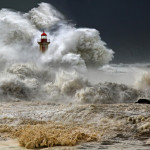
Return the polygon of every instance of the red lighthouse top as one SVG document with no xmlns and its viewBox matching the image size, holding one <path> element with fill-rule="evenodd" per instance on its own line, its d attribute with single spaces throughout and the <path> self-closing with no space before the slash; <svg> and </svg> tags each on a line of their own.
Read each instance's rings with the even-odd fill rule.
<svg viewBox="0 0 150 150">
<path fill-rule="evenodd" d="M 38 40 L 38 44 L 40 45 L 40 50 L 43 54 L 47 49 L 48 51 L 48 45 L 50 44 L 50 40 L 48 38 L 47 40 L 47 35 L 43 30 L 43 33 L 41 34 L 41 38 L 42 39 Z"/>
<path fill-rule="evenodd" d="M 42 36 L 46 36 L 48 35 L 44 32 L 40 35 Z"/>
</svg>

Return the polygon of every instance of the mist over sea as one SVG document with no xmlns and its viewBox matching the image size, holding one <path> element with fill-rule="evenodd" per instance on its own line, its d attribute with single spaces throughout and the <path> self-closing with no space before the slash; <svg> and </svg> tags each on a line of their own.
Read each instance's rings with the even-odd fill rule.
<svg viewBox="0 0 150 150">
<path fill-rule="evenodd" d="M 147 64 L 123 65 L 124 64 L 112 65 L 108 63 L 114 58 L 114 54 L 113 50 L 107 48 L 106 43 L 101 40 L 100 33 L 96 29 L 82 28 L 77 28 L 73 25 L 68 23 L 64 16 L 48 3 L 42 3 L 36 8 L 34 8 L 27 13 L 16 12 L 8 9 L 2 9 L 0 12 L 0 26 L 3 30 L 0 31 L 1 37 L 0 41 L 1 49 L 0 53 L 1 61 L 0 65 L 1 69 L 0 76 L 1 83 L 0 84 L 0 99 L 5 101 L 18 99 L 27 100 L 46 100 L 51 101 L 55 100 L 63 102 L 63 99 L 69 99 L 72 97 L 68 102 L 73 102 L 78 103 L 82 102 L 87 103 L 102 103 L 133 102 L 139 97 L 145 96 L 145 91 L 139 91 L 139 90 L 144 90 L 143 86 L 149 89 L 149 76 L 145 75 L 148 69 Z M 40 53 L 37 41 L 44 29 L 51 41 L 48 51 L 43 54 Z M 136 83 L 138 79 L 138 83 Z M 138 84 L 138 86 L 134 85 Z"/>
<path fill-rule="evenodd" d="M 140 98 L 150 98 L 150 64 L 110 64 L 114 57 L 114 51 L 108 48 L 106 44 L 100 37 L 100 32 L 95 29 L 85 28 L 78 28 L 74 25 L 69 23 L 62 14 L 49 4 L 45 3 L 40 3 L 38 7 L 32 9 L 26 13 L 19 12 L 8 9 L 1 9 L 0 12 L 0 64 L 0 99 L 2 111 L 0 117 L 1 125 L 0 127 L 5 129 L 3 125 L 12 125 L 11 133 L 15 131 L 15 136 L 19 137 L 21 145 L 27 148 L 33 148 L 45 146 L 55 146 L 59 145 L 66 146 L 76 145 L 80 141 L 98 141 L 104 138 L 104 134 L 108 138 L 115 137 L 116 132 L 122 131 L 123 127 L 133 127 L 128 124 L 134 120 L 140 120 L 137 125 L 139 133 L 143 133 L 143 130 L 149 128 L 149 124 L 141 127 L 148 122 L 148 114 L 145 118 L 144 112 L 141 117 L 139 111 L 137 114 L 136 109 L 130 112 L 124 106 L 130 104 L 134 107 L 133 103 Z M 61 122 L 61 127 L 62 133 L 64 139 L 68 136 L 72 136 L 69 143 L 64 140 L 64 144 L 60 139 L 54 140 L 56 142 L 48 143 L 53 140 L 48 138 L 50 135 L 55 133 L 60 126 L 60 125 L 51 123 L 51 125 L 44 123 L 47 121 Z M 48 49 L 45 53 L 41 53 L 37 41 L 44 29 L 51 42 Z M 112 118 L 109 115 L 108 109 L 119 112 Z M 122 110 L 127 113 L 124 119 L 117 120 L 120 116 Z M 42 136 L 37 135 L 33 138 L 32 136 L 37 132 L 40 127 Z M 75 124 L 71 126 L 64 126 L 62 123 L 72 123 L 73 121 Z M 22 125 L 28 124 L 32 126 L 22 129 Z M 111 126 L 117 126 L 111 130 L 110 135 L 109 133 Z M 105 109 L 99 104 L 110 104 L 104 105 Z M 148 111 L 147 105 L 143 110 Z M 96 134 L 103 130 L 103 134 Z M 6 105 L 12 105 L 10 109 Z M 42 141 L 40 137 L 45 137 Z M 142 125 L 142 119 L 145 121 Z M 75 134 L 71 133 L 73 129 Z M 48 131 L 48 136 L 45 131 Z M 112 103 L 113 108 L 110 107 Z M 135 117 L 131 115 L 136 114 Z M 50 128 L 54 130 L 49 131 Z M 59 136 L 55 134 L 56 138 Z M 16 127 L 18 132 L 16 133 Z M 102 115 L 100 110 L 102 110 Z"/>
</svg>

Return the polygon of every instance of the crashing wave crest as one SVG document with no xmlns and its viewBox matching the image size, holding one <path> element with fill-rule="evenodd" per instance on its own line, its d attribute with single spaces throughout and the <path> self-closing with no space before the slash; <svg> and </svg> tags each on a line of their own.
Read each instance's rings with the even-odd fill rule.
<svg viewBox="0 0 150 150">
<path fill-rule="evenodd" d="M 49 4 L 45 3 L 41 3 L 37 8 L 33 8 L 32 10 L 25 14 L 6 9 L 0 10 L 0 26 L 3 30 L 0 31 L 0 33 L 3 38 L 0 39 L 1 51 L 0 49 L 1 65 L 2 71 L 0 72 L 1 78 L 0 93 L 0 97 L 8 95 L 18 98 L 20 92 L 21 98 L 40 99 L 46 100 L 67 99 L 67 101 L 73 102 L 77 98 L 79 103 L 113 103 L 134 100 L 140 95 L 138 90 L 134 90 L 124 85 L 109 83 L 100 83 L 97 85 L 92 85 L 87 79 L 76 72 L 56 71 L 59 68 L 69 68 L 81 71 L 85 71 L 87 66 L 94 65 L 103 66 L 101 65 L 108 64 L 113 58 L 114 52 L 106 47 L 106 43 L 101 40 L 100 34 L 96 29 L 82 28 L 76 28 L 73 26 L 64 22 L 64 16 L 56 10 Z M 46 31 L 51 40 L 51 43 L 47 52 L 41 55 L 39 49 L 37 42 L 37 39 L 41 33 L 41 29 L 46 29 Z M 11 78 L 8 80 L 8 76 Z M 50 29 L 53 28 L 53 31 Z"/>
<path fill-rule="evenodd" d="M 97 64 L 102 65 L 107 63 L 112 60 L 114 51 L 108 49 L 105 45 L 106 45 L 101 39 L 97 30 L 93 29 L 81 28 L 77 29 L 71 25 L 64 23 L 64 16 L 49 4 L 45 3 L 41 3 L 37 8 L 33 8 L 32 10 L 25 14 L 7 9 L 0 10 L 0 26 L 3 30 L 0 31 L 0 33 L 3 38 L 0 39 L 0 43 L 1 47 L 0 55 L 6 59 L 10 61 L 17 62 L 33 62 L 38 64 L 45 63 L 52 66 L 60 66 L 58 67 L 64 66 L 71 67 L 75 69 L 86 70 L 86 65 L 91 64 Z M 40 38 L 41 29 L 46 29 L 46 31 L 51 40 L 51 43 L 49 47 L 48 52 L 42 55 L 40 53 L 39 48 L 37 43 L 37 39 Z M 52 26 L 56 27 L 55 31 L 51 31 Z"/>
<path fill-rule="evenodd" d="M 99 103 L 109 104 L 116 103 L 128 103 L 135 102 L 137 99 L 141 94 L 141 92 L 137 90 L 131 88 L 123 84 L 119 84 L 107 82 L 105 83 L 100 83 L 96 85 L 91 87 L 87 87 L 78 91 L 75 96 L 76 96 L 77 100 L 81 103 L 94 103 L 92 104 Z"/>
<path fill-rule="evenodd" d="M 138 97 L 141 97 L 144 93 L 140 90 L 133 89 L 123 84 L 110 83 L 110 82 L 105 83 L 101 83 L 94 85 L 88 81 L 88 79 L 82 75 L 74 71 L 68 72 L 61 70 L 57 72 L 53 72 L 52 70 L 46 71 L 42 68 L 38 66 L 31 64 L 14 64 L 7 67 L 4 71 L 0 73 L 1 78 L 0 79 L 1 82 L 0 87 L 0 98 L 2 99 L 9 100 L 11 96 L 13 99 L 17 98 L 25 100 L 48 100 L 52 102 L 83 103 L 121 103 L 123 102 L 128 103 L 136 101 Z"/>
</svg>

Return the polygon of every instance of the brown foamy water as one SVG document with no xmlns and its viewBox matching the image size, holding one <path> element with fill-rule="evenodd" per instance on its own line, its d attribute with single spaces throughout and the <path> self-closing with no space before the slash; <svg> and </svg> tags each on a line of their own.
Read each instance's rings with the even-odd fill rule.
<svg viewBox="0 0 150 150">
<path fill-rule="evenodd" d="M 105 149 L 113 149 L 116 147 L 122 147 L 122 149 L 128 149 L 134 145 L 134 148 L 139 148 L 142 150 L 149 148 L 150 128 L 150 116 L 149 118 L 150 110 L 150 105 L 130 104 L 114 104 L 84 105 L 64 105 L 47 103 L 35 102 L 7 102 L 9 103 L 2 102 L 0 105 L 0 143 L 1 141 L 0 149 L 9 147 L 11 139 L 16 139 L 12 145 L 13 148 L 18 148 L 20 144 L 20 146 L 28 148 L 34 148 L 53 147 L 58 149 L 63 148 L 70 148 L 71 145 L 73 149 Z M 62 146 L 70 146 L 68 147 L 60 147 Z"/>
</svg>

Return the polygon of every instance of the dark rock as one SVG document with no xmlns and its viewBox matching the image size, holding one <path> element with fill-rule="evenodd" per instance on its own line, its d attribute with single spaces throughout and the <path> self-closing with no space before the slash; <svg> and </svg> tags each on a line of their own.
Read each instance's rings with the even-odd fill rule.
<svg viewBox="0 0 150 150">
<path fill-rule="evenodd" d="M 136 102 L 134 103 L 145 104 L 150 104 L 150 100 L 146 99 L 140 99 Z"/>
</svg>

